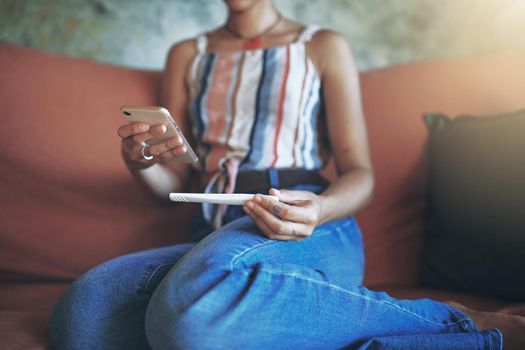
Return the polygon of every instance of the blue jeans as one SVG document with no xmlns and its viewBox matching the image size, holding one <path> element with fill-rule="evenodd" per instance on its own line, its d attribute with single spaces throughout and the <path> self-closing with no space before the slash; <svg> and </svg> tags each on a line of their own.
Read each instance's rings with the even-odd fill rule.
<svg viewBox="0 0 525 350">
<path fill-rule="evenodd" d="M 187 243 L 130 254 L 106 262 L 85 273 L 67 289 L 54 311 L 50 326 L 51 339 L 56 349 L 206 349 L 501 349 L 502 337 L 498 329 L 480 332 L 466 315 L 449 305 L 427 299 L 413 300 L 397 300 L 382 292 L 375 292 L 363 287 L 364 257 L 361 233 L 354 218 L 341 219 L 317 227 L 312 236 L 300 241 L 280 241 L 267 239 L 239 207 L 230 207 L 228 213 L 229 223 L 205 236 L 197 243 Z M 298 188 L 320 192 L 320 188 L 302 186 Z"/>
</svg>

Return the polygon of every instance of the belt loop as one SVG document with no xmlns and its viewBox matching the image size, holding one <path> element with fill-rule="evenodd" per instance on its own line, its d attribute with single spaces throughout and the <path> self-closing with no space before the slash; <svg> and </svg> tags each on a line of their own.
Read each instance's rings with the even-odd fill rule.
<svg viewBox="0 0 525 350">
<path fill-rule="evenodd" d="M 269 183 L 272 188 L 279 189 L 280 187 L 279 181 L 278 170 L 275 168 L 270 168 L 269 167 L 268 172 Z"/>
</svg>

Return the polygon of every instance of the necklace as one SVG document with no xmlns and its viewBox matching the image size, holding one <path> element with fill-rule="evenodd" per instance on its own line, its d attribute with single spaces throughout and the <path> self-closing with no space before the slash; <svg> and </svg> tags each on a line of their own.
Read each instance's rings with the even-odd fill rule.
<svg viewBox="0 0 525 350">
<path fill-rule="evenodd" d="M 262 43 L 263 37 L 272 31 L 280 23 L 282 19 L 282 15 L 279 13 L 277 13 L 277 17 L 275 21 L 268 27 L 264 30 L 258 34 L 254 36 L 249 38 L 244 36 L 236 30 L 230 27 L 228 22 L 224 27 L 230 34 L 238 38 L 243 40 L 243 48 L 249 50 L 257 49 L 262 47 Z"/>
</svg>

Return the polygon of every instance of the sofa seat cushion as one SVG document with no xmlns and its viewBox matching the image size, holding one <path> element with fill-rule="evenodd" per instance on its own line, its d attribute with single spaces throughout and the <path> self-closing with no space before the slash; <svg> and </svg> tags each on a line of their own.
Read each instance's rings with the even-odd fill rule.
<svg viewBox="0 0 525 350">
<path fill-rule="evenodd" d="M 38 311 L 0 311 L 0 348 L 5 349 L 28 350 L 47 349 L 51 349 L 51 345 L 47 330 L 47 326 L 50 315 L 50 312 Z"/>
<path fill-rule="evenodd" d="M 474 293 L 465 293 L 448 290 L 435 289 L 417 286 L 382 285 L 370 289 L 380 291 L 384 291 L 393 297 L 400 299 L 414 299 L 427 298 L 439 301 L 454 301 L 465 305 L 474 309 L 486 311 L 496 311 L 517 306 L 522 306 L 522 304 L 511 302 L 507 300 L 481 296 Z"/>
<path fill-rule="evenodd" d="M 52 309 L 60 296 L 69 283 L 51 283 L 41 284 L 25 283 L 5 284 L 0 285 L 0 336 L 0 349 L 51 349 L 48 333 L 48 325 Z M 483 297 L 471 294 L 431 289 L 385 285 L 371 288 L 378 291 L 385 291 L 392 296 L 402 299 L 408 299 L 431 298 L 437 300 L 452 300 L 480 310 L 496 310 L 514 305 L 503 300 Z"/>
<path fill-rule="evenodd" d="M 43 283 L 0 283 L 0 310 L 5 311 L 35 311 L 50 312 L 58 300 L 60 296 L 70 283 L 71 282 Z"/>
<path fill-rule="evenodd" d="M 51 349 L 48 333 L 48 325 L 52 310 L 62 293 L 70 283 L 61 281 L 60 283 L 0 283 L 0 349 Z"/>
</svg>

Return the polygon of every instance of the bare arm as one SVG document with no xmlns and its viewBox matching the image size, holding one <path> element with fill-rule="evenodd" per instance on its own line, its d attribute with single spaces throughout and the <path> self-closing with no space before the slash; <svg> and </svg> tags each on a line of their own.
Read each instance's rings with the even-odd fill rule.
<svg viewBox="0 0 525 350">
<path fill-rule="evenodd" d="M 305 191 L 287 190 L 278 191 L 273 189 L 269 193 L 279 197 L 279 203 L 256 195 L 255 200 L 245 204 L 244 209 L 265 235 L 270 238 L 281 240 L 300 240 L 311 235 L 316 226 L 332 220 L 352 215 L 364 207 L 371 200 L 374 182 L 368 146 L 365 123 L 362 109 L 358 73 L 349 47 L 345 39 L 339 34 L 329 31 L 324 31 L 317 34 L 309 45 L 309 53 L 317 68 L 322 81 L 324 104 L 325 102 L 329 137 L 339 177 L 320 195 Z"/>
<path fill-rule="evenodd" d="M 162 134 L 165 130 L 162 125 L 149 126 L 145 125 L 146 130 L 138 130 L 142 123 L 131 124 L 120 127 L 118 134 L 123 138 L 122 147 L 123 157 L 130 171 L 145 190 L 161 200 L 168 200 L 168 193 L 173 192 L 183 191 L 188 181 L 191 169 L 188 164 L 178 162 L 176 157 L 186 152 L 185 147 L 181 146 L 181 140 L 177 138 L 172 138 L 160 144 L 151 146 L 147 150 L 148 154 L 155 156 L 151 162 L 142 158 L 140 143 Z M 172 47 L 167 57 L 165 70 L 162 75 L 160 98 L 162 106 L 167 108 L 185 135 L 189 135 L 189 127 L 186 112 L 188 93 L 187 87 L 185 82 L 190 63 L 196 52 L 194 41 L 185 41 Z"/>
<path fill-rule="evenodd" d="M 362 108 L 358 71 L 350 47 L 342 35 L 334 32 L 325 31 L 319 33 L 312 42 L 312 48 L 313 54 L 319 57 L 318 64 L 322 80 L 324 97 L 328 122 L 328 130 L 333 154 L 339 178 L 330 185 L 320 197 L 322 211 L 319 224 L 335 219 L 353 215 L 368 204 L 372 197 L 374 184 L 373 174 L 368 145 L 366 126 Z"/>
</svg>

